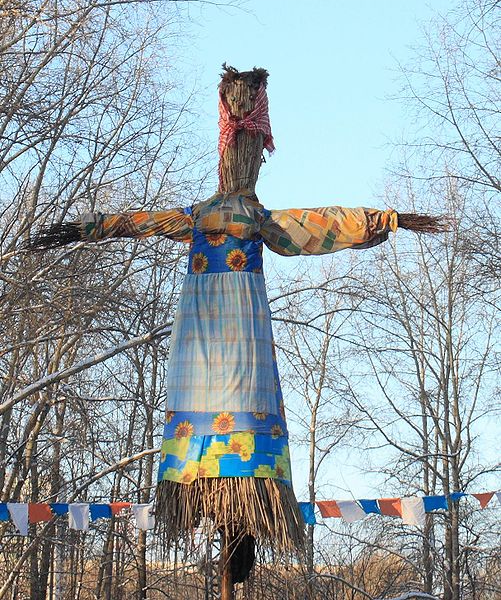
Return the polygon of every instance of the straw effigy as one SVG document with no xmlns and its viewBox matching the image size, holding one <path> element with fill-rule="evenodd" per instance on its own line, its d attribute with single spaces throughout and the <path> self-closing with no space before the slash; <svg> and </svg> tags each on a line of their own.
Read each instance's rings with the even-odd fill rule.
<svg viewBox="0 0 501 600">
<path fill-rule="evenodd" d="M 218 531 L 229 546 L 227 552 L 231 561 L 232 582 L 242 581 L 247 578 L 255 557 L 255 540 L 262 547 L 275 551 L 291 553 L 302 553 L 304 545 L 304 524 L 292 487 L 276 479 L 248 477 L 221 477 L 217 478 L 199 478 L 188 485 L 171 481 L 162 481 L 158 484 L 156 507 L 162 533 L 168 543 L 181 539 L 188 541 L 194 530 L 201 528 L 207 535 L 214 536 Z M 232 143 L 220 148 L 218 193 L 229 194 L 244 190 L 248 198 L 257 201 L 255 188 L 263 158 L 265 135 L 260 131 L 250 131 L 242 128 L 238 130 Z M 241 72 L 224 64 L 220 87 L 220 102 L 226 102 L 232 118 L 242 119 L 253 111 L 257 94 L 260 86 L 266 86 L 268 73 L 265 69 L 255 68 L 251 71 Z"/>
<path fill-rule="evenodd" d="M 220 157 L 219 168 L 219 191 L 224 193 L 233 192 L 244 189 L 254 192 L 263 158 L 264 137 L 263 133 L 240 130 L 237 134 L 234 144 L 227 146 Z M 236 69 L 223 65 L 224 70 L 220 85 L 220 93 L 227 103 L 232 115 L 239 120 L 253 111 L 256 94 L 261 84 L 266 86 L 268 73 L 265 69 L 255 69 L 251 71 L 239 73 Z"/>
</svg>

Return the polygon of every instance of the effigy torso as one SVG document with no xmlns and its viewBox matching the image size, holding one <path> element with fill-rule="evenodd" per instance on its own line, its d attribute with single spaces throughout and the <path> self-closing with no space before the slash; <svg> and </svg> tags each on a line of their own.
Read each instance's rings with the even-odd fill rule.
<svg viewBox="0 0 501 600">
<path fill-rule="evenodd" d="M 188 269 L 177 310 L 171 341 L 167 387 L 167 408 L 163 439 L 159 479 L 190 483 L 200 477 L 258 477 L 275 478 L 290 485 L 290 466 L 287 429 L 273 341 L 270 313 L 262 267 L 262 239 L 258 231 L 269 213 L 260 204 L 243 195 L 226 196 L 219 194 L 187 211 L 193 217 L 193 237 L 189 256 Z"/>
</svg>

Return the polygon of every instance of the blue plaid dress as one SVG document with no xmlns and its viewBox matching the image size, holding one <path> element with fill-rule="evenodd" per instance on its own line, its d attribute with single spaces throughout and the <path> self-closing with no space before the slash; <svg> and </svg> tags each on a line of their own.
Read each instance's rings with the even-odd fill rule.
<svg viewBox="0 0 501 600">
<path fill-rule="evenodd" d="M 223 233 L 207 234 L 199 231 L 194 218 L 193 241 L 190 252 L 188 270 L 177 310 L 171 341 L 167 387 L 167 409 L 158 479 L 174 481 L 188 484 L 201 477 L 259 477 L 274 478 L 290 486 L 291 478 L 287 428 L 274 348 L 270 312 L 262 267 L 262 239 L 257 232 L 258 223 L 249 223 L 249 240 Z"/>
</svg>

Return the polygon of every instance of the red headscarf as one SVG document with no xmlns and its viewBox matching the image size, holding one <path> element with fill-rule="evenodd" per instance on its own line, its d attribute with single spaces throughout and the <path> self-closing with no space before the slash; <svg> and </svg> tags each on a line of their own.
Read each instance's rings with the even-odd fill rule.
<svg viewBox="0 0 501 600">
<path fill-rule="evenodd" d="M 268 108 L 268 100 L 265 87 L 262 82 L 257 92 L 254 109 L 248 114 L 241 118 L 232 115 L 227 102 L 222 92 L 219 93 L 219 123 L 220 133 L 218 147 L 220 158 L 222 156 L 227 147 L 233 145 L 236 140 L 236 135 L 239 130 L 246 130 L 254 134 L 261 133 L 264 135 L 264 147 L 271 153 L 275 149 L 272 136 Z"/>
</svg>

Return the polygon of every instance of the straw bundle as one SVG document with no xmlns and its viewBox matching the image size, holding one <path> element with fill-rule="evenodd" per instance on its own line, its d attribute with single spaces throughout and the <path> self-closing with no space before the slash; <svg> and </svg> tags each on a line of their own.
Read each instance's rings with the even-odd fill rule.
<svg viewBox="0 0 501 600">
<path fill-rule="evenodd" d="M 188 485 L 164 480 L 158 484 L 156 510 L 160 520 L 159 529 L 168 543 L 182 538 L 188 541 L 196 528 L 211 536 L 224 529 L 229 533 L 236 544 L 247 536 L 251 536 L 257 540 L 261 546 L 282 552 L 301 551 L 304 543 L 303 520 L 294 493 L 291 488 L 273 479 L 248 477 L 225 478 L 200 478 Z"/>
<path fill-rule="evenodd" d="M 42 229 L 27 242 L 26 247 L 32 250 L 44 250 L 58 248 L 68 244 L 82 240 L 82 232 L 78 225 L 73 223 L 62 223 L 54 224 Z"/>
<path fill-rule="evenodd" d="M 422 214 L 408 213 L 398 213 L 398 227 L 418 233 L 429 233 L 433 234 L 445 232 L 449 229 L 450 223 L 446 216 L 434 216 Z"/>
</svg>

